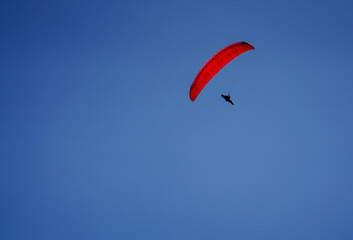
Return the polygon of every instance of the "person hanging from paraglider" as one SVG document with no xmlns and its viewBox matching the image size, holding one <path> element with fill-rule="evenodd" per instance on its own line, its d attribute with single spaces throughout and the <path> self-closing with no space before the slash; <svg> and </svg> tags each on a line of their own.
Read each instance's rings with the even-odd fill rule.
<svg viewBox="0 0 353 240">
<path fill-rule="evenodd" d="M 233 105 L 234 105 L 234 104 L 230 98 L 231 98 L 230 94 L 228 92 L 228 95 L 221 94 L 221 98 L 222 96 L 224 98 L 226 102 L 228 102 Z"/>
</svg>

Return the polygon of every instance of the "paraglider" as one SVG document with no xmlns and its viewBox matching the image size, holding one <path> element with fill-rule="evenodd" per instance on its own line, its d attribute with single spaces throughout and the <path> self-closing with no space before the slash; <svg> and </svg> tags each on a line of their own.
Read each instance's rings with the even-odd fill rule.
<svg viewBox="0 0 353 240">
<path fill-rule="evenodd" d="M 206 85 L 213 77 L 219 71 L 226 65 L 236 57 L 245 52 L 249 50 L 255 49 L 253 46 L 246 42 L 237 42 L 227 46 L 220 50 L 208 60 L 205 64 L 200 70 L 196 76 L 190 87 L 189 96 L 192 101 L 196 101 L 195 100 L 199 94 Z M 229 99 L 230 101 L 230 96 Z"/>
</svg>

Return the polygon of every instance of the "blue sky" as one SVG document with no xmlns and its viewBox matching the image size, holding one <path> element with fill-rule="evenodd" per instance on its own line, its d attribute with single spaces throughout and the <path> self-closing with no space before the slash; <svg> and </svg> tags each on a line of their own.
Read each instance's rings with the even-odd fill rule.
<svg viewBox="0 0 353 240">
<path fill-rule="evenodd" d="M 307 239 L 353 239 L 353 111 L 353 27 L 353 5 L 351 1 L 185 1 L 35 1 L 2 1 L 0 7 L 0 210 L 0 237 L 5 240 L 20 239 Z M 257 48 L 241 55 L 220 71 L 192 103 L 188 97 L 189 88 L 200 67 L 220 48 L 237 41 L 247 41 Z M 236 106 L 226 103 L 219 94 L 230 92 Z"/>
</svg>

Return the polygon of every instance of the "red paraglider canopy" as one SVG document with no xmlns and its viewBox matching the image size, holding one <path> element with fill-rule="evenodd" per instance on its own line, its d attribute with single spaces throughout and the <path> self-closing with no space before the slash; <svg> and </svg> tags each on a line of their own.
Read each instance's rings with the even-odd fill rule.
<svg viewBox="0 0 353 240">
<path fill-rule="evenodd" d="M 225 47 L 219 51 L 208 60 L 205 64 L 200 70 L 196 76 L 190 88 L 189 96 L 192 101 L 194 101 L 205 86 L 212 78 L 212 77 L 237 56 L 249 50 L 255 49 L 253 46 L 246 42 L 236 42 Z"/>
</svg>

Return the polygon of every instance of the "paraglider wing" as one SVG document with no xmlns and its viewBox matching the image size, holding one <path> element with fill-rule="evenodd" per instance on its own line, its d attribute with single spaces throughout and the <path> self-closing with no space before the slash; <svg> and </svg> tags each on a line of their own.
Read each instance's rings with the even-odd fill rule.
<svg viewBox="0 0 353 240">
<path fill-rule="evenodd" d="M 212 78 L 216 73 L 220 71 L 223 67 L 236 57 L 241 54 L 249 50 L 255 49 L 253 46 L 246 42 L 236 42 L 225 47 L 219 51 L 208 60 L 205 64 L 200 70 L 196 76 L 190 88 L 189 96 L 192 101 L 194 101 L 205 86 Z"/>
</svg>

